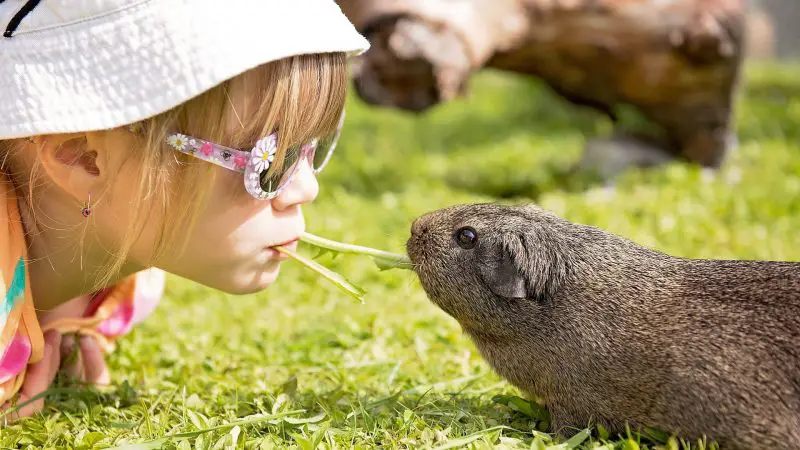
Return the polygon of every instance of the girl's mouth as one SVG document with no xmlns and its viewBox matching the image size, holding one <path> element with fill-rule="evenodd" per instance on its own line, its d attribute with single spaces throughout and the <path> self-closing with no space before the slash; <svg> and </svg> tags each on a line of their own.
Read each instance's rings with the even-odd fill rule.
<svg viewBox="0 0 800 450">
<path fill-rule="evenodd" d="M 323 238 L 304 232 L 298 239 L 321 250 L 337 253 L 346 253 L 366 255 L 371 257 L 380 270 L 386 270 L 394 268 L 412 269 L 412 263 L 406 255 L 392 253 L 366 247 L 342 243 Z M 288 248 L 288 246 L 296 248 L 298 240 L 287 242 L 287 246 L 277 245 L 271 249 L 295 260 L 310 269 L 316 272 L 348 294 L 354 297 L 363 303 L 365 292 L 344 277 L 314 261 L 299 254 L 292 248 Z"/>
<path fill-rule="evenodd" d="M 296 251 L 298 244 L 299 238 L 294 238 L 291 240 L 283 242 L 285 243 L 276 244 L 268 248 L 271 254 L 271 259 L 283 261 L 289 259 L 290 257 L 284 253 L 280 252 L 273 247 L 280 246 L 288 249 L 292 251 Z"/>
</svg>

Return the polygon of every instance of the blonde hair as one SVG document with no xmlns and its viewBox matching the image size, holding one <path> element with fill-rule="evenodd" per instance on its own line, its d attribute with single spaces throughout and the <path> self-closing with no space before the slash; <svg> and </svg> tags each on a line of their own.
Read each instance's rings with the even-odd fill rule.
<svg viewBox="0 0 800 450">
<path fill-rule="evenodd" d="M 154 245 L 153 253 L 155 261 L 168 252 L 185 249 L 186 240 L 201 208 L 188 205 L 202 205 L 212 183 L 212 165 L 208 163 L 195 164 L 191 157 L 177 152 L 166 144 L 168 134 L 176 131 L 233 148 L 250 149 L 257 140 L 273 132 L 279 132 L 278 147 L 273 167 L 280 169 L 288 149 L 335 130 L 345 103 L 348 80 L 346 57 L 344 53 L 325 53 L 290 57 L 263 65 L 231 79 L 164 113 L 131 125 L 137 132 L 137 143 L 131 149 L 124 165 L 131 162 L 140 175 L 130 207 L 134 214 L 118 249 L 110 258 L 96 284 L 97 289 L 105 287 L 124 265 L 149 220 L 155 205 L 160 206 L 161 232 Z M 243 89 L 248 99 L 242 106 L 234 106 L 230 93 L 235 86 Z M 0 140 L 0 160 L 4 160 L 11 146 Z M 232 115 L 239 125 L 232 130 L 228 119 Z M 243 184 L 240 191 L 246 195 Z"/>
</svg>

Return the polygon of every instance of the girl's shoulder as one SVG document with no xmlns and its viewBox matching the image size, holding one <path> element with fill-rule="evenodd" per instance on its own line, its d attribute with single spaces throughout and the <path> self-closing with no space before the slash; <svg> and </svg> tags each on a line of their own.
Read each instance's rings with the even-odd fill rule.
<svg viewBox="0 0 800 450">
<path fill-rule="evenodd" d="M 0 183 L 0 403 L 4 402 L 18 390 L 28 364 L 38 362 L 43 356 L 44 343 L 42 334 L 32 302 L 26 263 L 26 245 L 16 196 L 10 183 L 3 179 Z"/>
</svg>

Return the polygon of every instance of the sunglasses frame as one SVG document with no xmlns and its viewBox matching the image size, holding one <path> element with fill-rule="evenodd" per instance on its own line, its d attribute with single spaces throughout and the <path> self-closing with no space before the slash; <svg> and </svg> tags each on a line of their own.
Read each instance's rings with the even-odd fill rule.
<svg viewBox="0 0 800 450">
<path fill-rule="evenodd" d="M 325 158 L 318 169 L 313 167 L 313 160 L 320 139 L 312 139 L 310 142 L 288 149 L 299 153 L 296 161 L 290 166 L 284 170 L 277 188 L 271 191 L 264 191 L 261 186 L 261 175 L 269 170 L 277 150 L 278 136 L 277 131 L 257 141 L 252 150 L 247 151 L 231 148 L 198 138 L 180 133 L 171 133 L 167 138 L 167 144 L 175 150 L 232 171 L 244 174 L 244 186 L 248 193 L 253 197 L 259 200 L 269 200 L 278 196 L 283 189 L 291 183 L 302 161 L 308 159 L 315 176 L 321 172 L 328 164 L 338 143 L 345 117 L 344 110 L 340 117 L 336 130 L 333 134 L 330 145 L 326 150 Z"/>
</svg>

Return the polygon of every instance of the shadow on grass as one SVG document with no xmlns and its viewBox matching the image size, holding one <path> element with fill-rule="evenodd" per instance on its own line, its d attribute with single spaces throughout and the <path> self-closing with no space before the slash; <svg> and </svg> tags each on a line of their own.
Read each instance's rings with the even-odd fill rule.
<svg viewBox="0 0 800 450">
<path fill-rule="evenodd" d="M 372 393 L 357 400 L 358 407 L 347 413 L 336 408 L 346 394 L 339 391 L 334 391 L 327 395 L 307 398 L 302 402 L 321 406 L 333 421 L 333 425 L 340 428 L 350 427 L 354 429 L 378 432 L 395 429 L 398 435 L 417 435 L 412 430 L 445 430 L 438 436 L 434 431 L 432 438 L 448 442 L 404 442 L 409 445 L 448 445 L 460 440 L 465 446 L 467 438 L 490 437 L 490 442 L 498 438 L 492 434 L 502 429 L 502 437 L 516 440 L 525 447 L 538 448 L 533 441 L 537 439 L 547 445 L 561 444 L 567 441 L 577 441 L 576 445 L 568 445 L 567 448 L 582 448 L 578 444 L 603 443 L 610 443 L 609 439 L 622 443 L 628 438 L 645 448 L 667 445 L 670 435 L 661 431 L 646 427 L 615 435 L 586 423 L 584 427 L 553 430 L 550 425 L 547 409 L 538 404 L 515 395 L 497 395 L 490 397 L 484 393 L 444 392 L 418 392 L 412 395 L 400 393 L 385 397 Z"/>
<path fill-rule="evenodd" d="M 433 392 L 399 393 L 386 396 L 373 392 L 353 398 L 352 393 L 335 390 L 327 394 L 301 400 L 304 404 L 320 406 L 333 421 L 334 426 L 368 431 L 395 430 L 397 435 L 417 436 L 414 430 L 436 430 L 455 438 L 487 432 L 493 429 L 502 428 L 504 436 L 511 437 L 530 442 L 533 436 L 531 432 L 537 425 L 536 419 L 530 415 L 513 409 L 485 395 L 474 394 Z M 353 408 L 349 411 L 336 406 L 341 404 L 343 397 Z"/>
<path fill-rule="evenodd" d="M 536 148 L 536 142 L 563 141 L 571 145 L 610 130 L 611 123 L 601 114 L 589 108 L 572 105 L 536 78 L 487 70 L 475 76 L 468 97 L 437 106 L 420 114 L 364 104 L 358 97 L 351 97 L 351 105 L 355 113 L 341 142 L 337 160 L 324 177 L 354 193 L 367 196 L 399 190 L 408 184 L 434 180 L 444 173 L 446 183 L 459 190 L 503 198 L 524 198 L 535 200 L 547 192 L 576 192 L 599 185 L 597 178 L 576 177 L 563 164 L 566 157 L 561 150 Z M 736 134 L 742 144 L 769 139 L 800 138 L 800 120 L 785 111 L 792 110 L 800 89 L 793 77 L 795 73 L 765 70 L 747 81 L 738 99 Z M 529 152 L 541 152 L 537 157 L 511 164 L 504 164 L 499 160 L 519 155 L 520 141 L 531 142 Z M 645 126 L 635 112 L 623 108 L 621 122 L 635 128 Z M 433 167 L 442 163 L 444 168 Z"/>
<path fill-rule="evenodd" d="M 574 134 L 593 135 L 604 116 L 592 108 L 573 105 L 550 89 L 544 82 L 527 76 L 487 70 L 477 76 L 470 93 L 465 98 L 438 105 L 422 113 L 409 112 L 388 107 L 368 105 L 354 96 L 352 100 L 356 108 L 377 113 L 377 115 L 360 115 L 361 121 L 353 122 L 349 132 L 371 134 L 381 131 L 374 126 L 375 121 L 384 121 L 388 117 L 395 120 L 410 121 L 412 136 L 402 135 L 402 141 L 410 139 L 424 146 L 425 151 L 431 153 L 450 153 L 454 148 L 483 146 L 500 142 L 518 133 L 555 137 Z"/>
<path fill-rule="evenodd" d="M 362 112 L 350 123 L 337 152 L 337 163 L 328 169 L 323 179 L 335 183 L 354 194 L 372 196 L 385 192 L 400 190 L 407 184 L 437 180 L 443 175 L 445 184 L 459 190 L 501 198 L 526 198 L 534 200 L 548 191 L 582 191 L 596 185 L 599 180 L 575 175 L 566 164 L 576 157 L 575 144 L 599 134 L 602 128 L 611 124 L 604 116 L 591 108 L 572 105 L 539 80 L 522 76 L 503 75 L 478 76 L 470 99 L 453 101 L 419 114 L 367 105 L 357 99 L 352 99 L 354 111 Z M 628 111 L 624 114 L 629 121 L 636 113 Z M 562 148 L 552 142 L 570 146 L 567 152 Z M 538 142 L 550 144 L 539 147 Z"/>
<path fill-rule="evenodd" d="M 448 174 L 446 181 L 451 188 L 473 193 L 477 193 L 501 199 L 522 199 L 530 201 L 538 201 L 542 195 L 555 192 L 564 193 L 581 193 L 597 187 L 610 186 L 612 182 L 588 172 L 578 172 L 574 166 L 561 164 L 554 162 L 545 162 L 542 166 L 538 167 L 533 175 L 507 173 L 505 177 L 499 177 L 495 174 L 454 172 Z"/>
<path fill-rule="evenodd" d="M 19 403 L 13 403 L 8 411 L 4 411 L 4 414 L 12 414 L 29 403 L 43 398 L 45 403 L 43 413 L 56 412 L 67 415 L 74 414 L 79 415 L 91 411 L 96 407 L 112 406 L 115 408 L 124 409 L 140 403 L 140 396 L 136 389 L 126 380 L 119 384 L 99 388 L 95 386 L 75 381 L 69 381 L 61 371 L 50 388 L 25 402 Z M 125 424 L 115 423 L 114 428 L 135 428 L 138 424 Z"/>
</svg>

